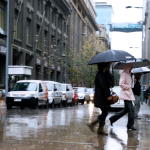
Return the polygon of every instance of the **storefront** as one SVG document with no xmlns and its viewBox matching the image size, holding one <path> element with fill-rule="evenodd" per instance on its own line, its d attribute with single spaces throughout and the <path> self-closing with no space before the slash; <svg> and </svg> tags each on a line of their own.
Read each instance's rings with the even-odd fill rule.
<svg viewBox="0 0 150 150">
<path fill-rule="evenodd" d="M 2 44 L 0 44 L 0 88 L 4 88 L 5 84 L 5 71 L 6 57 L 6 46 Z"/>
<path fill-rule="evenodd" d="M 33 67 L 27 66 L 9 66 L 8 68 L 9 82 L 9 86 L 10 86 L 14 85 L 17 81 L 22 80 L 26 80 L 30 79 L 31 74 L 32 76 L 32 71 Z"/>
</svg>

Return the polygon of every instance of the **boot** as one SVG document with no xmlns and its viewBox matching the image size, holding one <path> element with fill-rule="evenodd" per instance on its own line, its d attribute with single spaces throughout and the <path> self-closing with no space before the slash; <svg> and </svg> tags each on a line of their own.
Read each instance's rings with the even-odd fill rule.
<svg viewBox="0 0 150 150">
<path fill-rule="evenodd" d="M 97 134 L 100 135 L 108 135 L 108 133 L 106 133 L 103 129 L 105 125 L 105 122 L 103 121 L 99 121 L 99 127 L 97 131 Z"/>
<path fill-rule="evenodd" d="M 87 124 L 87 125 L 92 132 L 94 132 L 94 127 L 96 124 L 97 123 L 101 120 L 98 119 L 96 119 L 89 124 Z"/>
</svg>

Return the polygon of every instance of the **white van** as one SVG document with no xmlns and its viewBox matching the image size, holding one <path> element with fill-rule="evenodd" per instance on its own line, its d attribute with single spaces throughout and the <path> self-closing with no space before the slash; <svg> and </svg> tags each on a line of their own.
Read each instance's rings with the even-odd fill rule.
<svg viewBox="0 0 150 150">
<path fill-rule="evenodd" d="M 62 94 L 62 101 L 65 106 L 68 106 L 68 102 L 72 107 L 73 103 L 74 92 L 71 84 L 61 84 Z"/>
<path fill-rule="evenodd" d="M 59 104 L 59 107 L 62 107 L 62 95 L 61 84 L 57 82 L 51 81 L 45 81 L 47 85 L 48 89 L 48 100 L 50 105 L 51 103 L 51 106 L 53 109 L 55 104 Z"/>
<path fill-rule="evenodd" d="M 13 89 L 13 91 L 9 92 L 8 93 L 6 98 L 7 108 L 10 109 L 13 107 L 11 106 L 21 106 L 21 108 L 24 108 L 26 106 L 37 108 L 38 106 L 43 105 L 47 108 L 48 108 L 48 91 L 47 86 L 45 82 L 40 80 L 19 80 L 15 85 Z"/>
</svg>

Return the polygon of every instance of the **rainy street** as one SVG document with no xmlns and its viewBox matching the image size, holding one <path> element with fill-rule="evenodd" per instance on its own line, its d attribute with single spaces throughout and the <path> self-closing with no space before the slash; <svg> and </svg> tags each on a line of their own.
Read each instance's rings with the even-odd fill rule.
<svg viewBox="0 0 150 150">
<path fill-rule="evenodd" d="M 4 108 L 0 109 L 0 145 L 0 149 L 3 150 L 11 149 L 16 150 L 34 149 L 38 150 L 42 149 L 49 150 L 47 149 L 56 150 L 103 150 L 101 149 L 110 150 L 149 150 L 150 148 L 149 137 L 150 139 L 150 126 L 145 118 L 146 114 L 149 109 L 145 103 L 141 105 L 141 109 L 140 116 L 143 118 L 140 120 L 135 120 L 135 127 L 139 129 L 136 131 L 130 131 L 126 129 L 127 115 L 122 118 L 113 124 L 113 128 L 109 125 L 108 120 L 105 129 L 108 133 L 108 136 L 102 135 L 97 135 L 96 132 L 94 133 L 91 132 L 86 125 L 86 123 L 91 122 L 100 112 L 100 110 L 94 107 L 93 103 L 87 104 L 86 103 L 83 105 L 76 105 L 72 107 L 64 107 L 60 108 L 48 109 L 41 108 L 36 110 L 32 109 L 26 108 L 22 110 L 18 108 L 13 108 L 12 110 L 8 110 Z M 114 113 L 112 110 L 106 120 Z M 95 126 L 95 131 L 97 128 Z"/>
</svg>

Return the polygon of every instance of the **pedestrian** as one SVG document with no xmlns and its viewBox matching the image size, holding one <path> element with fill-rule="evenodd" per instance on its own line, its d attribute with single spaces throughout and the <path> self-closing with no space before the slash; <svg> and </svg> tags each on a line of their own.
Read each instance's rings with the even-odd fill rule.
<svg viewBox="0 0 150 150">
<path fill-rule="evenodd" d="M 108 80 L 106 71 L 109 67 L 110 68 L 111 63 L 100 63 L 102 64 L 98 64 L 98 73 L 96 74 L 95 81 L 95 88 L 94 105 L 95 107 L 100 108 L 100 109 L 102 112 L 102 114 L 100 115 L 93 121 L 89 124 L 87 124 L 91 131 L 94 132 L 94 127 L 98 122 L 99 124 L 99 128 L 98 126 L 97 134 L 108 134 L 106 133 L 105 133 L 103 129 L 105 125 L 105 120 L 108 114 L 108 110 L 110 107 L 110 100 L 112 100 L 112 97 L 110 91 L 109 87 L 110 89 L 109 78 Z"/>
<path fill-rule="evenodd" d="M 134 87 L 132 88 L 134 95 L 135 99 L 134 104 L 134 118 L 136 119 L 140 119 L 142 118 L 138 117 L 138 115 L 140 108 L 140 99 L 141 89 L 141 85 L 139 81 L 141 78 L 141 74 L 139 73 L 137 73 L 133 76 L 135 76 L 134 81 Z"/>
<path fill-rule="evenodd" d="M 135 99 L 134 95 L 132 91 L 132 82 L 131 75 L 130 75 L 133 65 L 134 64 L 124 64 L 123 67 L 124 70 L 121 75 L 119 83 L 120 87 L 121 87 L 120 96 L 119 98 L 123 100 L 124 100 L 125 105 L 124 109 L 118 112 L 111 117 L 109 118 L 110 122 L 111 125 L 126 114 L 127 112 L 128 114 L 128 118 L 127 129 L 132 130 L 136 130 L 136 128 L 134 126 L 134 108 L 132 103 Z"/>
</svg>

